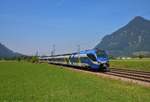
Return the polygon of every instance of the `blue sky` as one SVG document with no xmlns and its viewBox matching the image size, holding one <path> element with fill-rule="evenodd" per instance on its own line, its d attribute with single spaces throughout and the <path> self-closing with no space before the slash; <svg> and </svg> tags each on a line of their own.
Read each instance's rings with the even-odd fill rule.
<svg viewBox="0 0 150 102">
<path fill-rule="evenodd" d="M 77 51 L 77 45 L 80 45 L 82 50 L 87 49 L 93 48 L 96 44 L 100 42 L 103 36 L 110 34 L 127 23 L 136 16 L 142 16 L 146 18 L 146 19 L 150 19 L 150 0 L 0 0 L 0 42 L 4 44 L 11 49 L 17 52 L 30 55 L 35 54 L 37 50 L 41 55 L 46 54 L 50 54 L 51 48 L 54 43 L 56 47 L 56 54 L 64 53 L 73 52 Z"/>
</svg>

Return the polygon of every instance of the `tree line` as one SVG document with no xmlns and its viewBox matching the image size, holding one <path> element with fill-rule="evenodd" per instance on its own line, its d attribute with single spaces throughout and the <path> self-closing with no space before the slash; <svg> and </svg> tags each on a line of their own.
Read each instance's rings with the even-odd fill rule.
<svg viewBox="0 0 150 102">
<path fill-rule="evenodd" d="M 39 60 L 38 56 L 15 56 L 13 57 L 4 57 L 0 58 L 1 61 L 16 61 L 20 62 L 21 61 L 25 61 L 34 63 L 38 63 L 39 61 Z"/>
</svg>

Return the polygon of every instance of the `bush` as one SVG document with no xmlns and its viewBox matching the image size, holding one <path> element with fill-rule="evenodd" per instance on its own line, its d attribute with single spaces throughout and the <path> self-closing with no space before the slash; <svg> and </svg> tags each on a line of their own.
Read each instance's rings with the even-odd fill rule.
<svg viewBox="0 0 150 102">
<path fill-rule="evenodd" d="M 18 62 L 20 62 L 22 58 L 20 57 L 18 57 L 16 58 Z"/>
<path fill-rule="evenodd" d="M 37 56 L 32 56 L 31 61 L 33 63 L 38 63 L 39 61 Z"/>
<path fill-rule="evenodd" d="M 112 55 L 108 55 L 109 59 L 114 59 L 116 58 Z"/>
</svg>

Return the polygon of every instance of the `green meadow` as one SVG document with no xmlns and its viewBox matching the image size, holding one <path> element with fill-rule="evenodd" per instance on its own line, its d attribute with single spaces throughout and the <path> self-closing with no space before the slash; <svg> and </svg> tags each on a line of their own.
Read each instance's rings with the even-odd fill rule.
<svg viewBox="0 0 150 102">
<path fill-rule="evenodd" d="M 150 102 L 150 88 L 138 85 L 117 80 L 114 80 L 106 78 L 102 78 L 97 76 L 86 73 L 80 72 L 76 72 L 63 67 L 45 64 L 34 64 L 26 62 L 0 62 L 0 102 Z"/>
<path fill-rule="evenodd" d="M 150 59 L 131 59 L 127 60 L 111 60 L 110 63 L 110 67 L 121 68 L 135 70 L 150 71 Z"/>
</svg>

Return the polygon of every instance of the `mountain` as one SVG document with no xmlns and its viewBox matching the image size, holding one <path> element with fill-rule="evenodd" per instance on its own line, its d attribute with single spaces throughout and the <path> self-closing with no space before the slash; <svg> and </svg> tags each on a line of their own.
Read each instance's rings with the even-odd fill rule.
<svg viewBox="0 0 150 102">
<path fill-rule="evenodd" d="M 21 56 L 23 55 L 15 52 L 14 52 L 6 47 L 2 44 L 0 42 L 0 58 L 9 58 Z"/>
<path fill-rule="evenodd" d="M 100 43 L 96 46 L 96 48 L 100 48 L 108 51 L 111 55 L 118 56 L 129 56 L 140 53 L 150 54 L 150 21 L 145 19 L 145 18 L 138 16 L 132 20 L 125 26 L 116 31 L 109 35 L 104 36 L 104 37 Z"/>
</svg>

